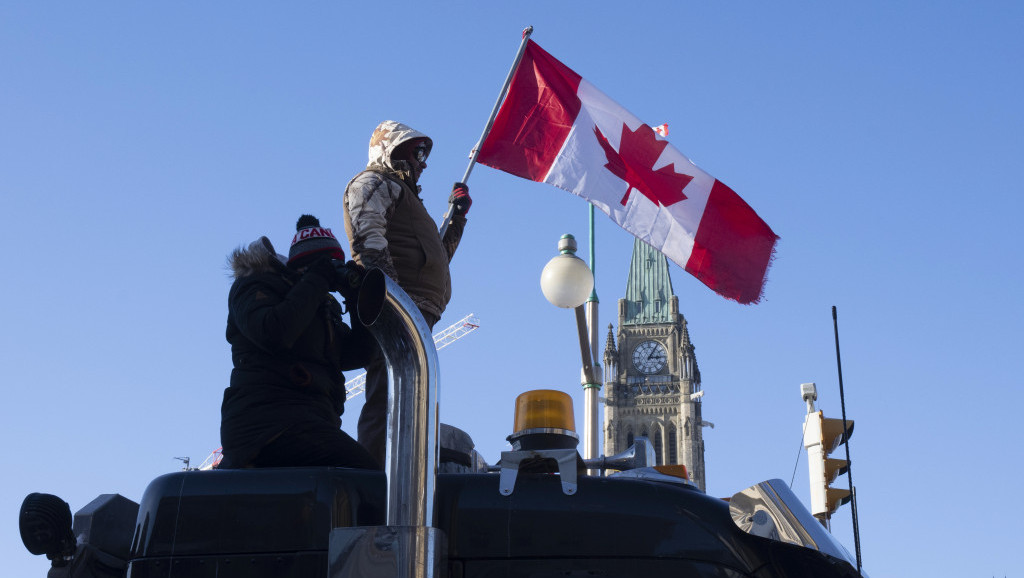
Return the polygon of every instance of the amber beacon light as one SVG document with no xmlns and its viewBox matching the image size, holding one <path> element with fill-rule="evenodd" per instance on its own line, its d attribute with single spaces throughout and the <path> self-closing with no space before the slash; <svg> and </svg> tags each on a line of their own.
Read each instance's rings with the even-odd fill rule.
<svg viewBox="0 0 1024 578">
<path fill-rule="evenodd" d="M 516 398 L 513 434 L 507 437 L 516 450 L 559 449 L 569 449 L 578 446 L 578 437 L 575 428 L 572 400 L 569 394 L 561 391 L 544 389 L 525 392 Z"/>
</svg>

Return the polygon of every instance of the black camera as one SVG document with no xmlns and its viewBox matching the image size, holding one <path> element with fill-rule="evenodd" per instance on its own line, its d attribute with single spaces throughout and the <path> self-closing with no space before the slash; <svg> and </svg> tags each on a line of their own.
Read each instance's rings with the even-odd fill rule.
<svg viewBox="0 0 1024 578">
<path fill-rule="evenodd" d="M 347 300 L 355 300 L 365 275 L 365 269 L 354 261 L 343 262 L 339 260 L 332 260 L 331 262 L 334 267 L 337 274 L 338 286 L 333 289 L 338 292 Z"/>
</svg>

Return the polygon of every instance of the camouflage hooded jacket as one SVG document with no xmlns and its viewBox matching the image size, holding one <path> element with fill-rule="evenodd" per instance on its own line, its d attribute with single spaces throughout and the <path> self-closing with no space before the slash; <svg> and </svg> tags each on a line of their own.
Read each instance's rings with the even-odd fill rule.
<svg viewBox="0 0 1024 578">
<path fill-rule="evenodd" d="M 406 291 L 422 312 L 440 318 L 451 296 L 449 264 L 461 238 L 466 221 L 465 217 L 455 215 L 442 240 L 436 222 L 429 216 L 418 193 L 420 188 L 416 183 L 407 161 L 392 159 L 392 154 L 399 145 L 414 139 L 425 139 L 429 151 L 433 143 L 426 135 L 396 121 L 385 121 L 376 128 L 370 140 L 367 169 L 348 182 L 344 196 L 345 227 L 349 238 L 353 259 L 365 267 L 379 267 Z"/>
</svg>

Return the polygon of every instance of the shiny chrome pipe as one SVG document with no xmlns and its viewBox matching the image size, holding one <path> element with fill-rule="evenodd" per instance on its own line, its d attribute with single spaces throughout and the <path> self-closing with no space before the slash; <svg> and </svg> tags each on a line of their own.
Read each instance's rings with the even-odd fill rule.
<svg viewBox="0 0 1024 578">
<path fill-rule="evenodd" d="M 823 527 L 817 518 L 811 514 L 783 480 L 773 479 L 762 482 L 732 496 L 729 502 L 730 514 L 735 524 L 747 533 L 764 538 L 817 550 L 835 558 L 847 561 L 851 567 L 856 567 L 857 561 L 834 536 Z"/>
<path fill-rule="evenodd" d="M 395 282 L 378 269 L 371 269 L 366 275 L 359 293 L 357 309 L 359 319 L 376 338 L 385 356 L 389 374 L 386 467 L 388 489 L 387 526 L 433 526 L 437 456 L 438 406 L 438 373 L 437 354 L 430 332 L 422 315 L 411 299 Z"/>
</svg>

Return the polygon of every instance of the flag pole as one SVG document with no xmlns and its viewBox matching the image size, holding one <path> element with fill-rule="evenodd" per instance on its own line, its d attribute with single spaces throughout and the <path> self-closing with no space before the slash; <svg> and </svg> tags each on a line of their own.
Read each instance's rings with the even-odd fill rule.
<svg viewBox="0 0 1024 578">
<path fill-rule="evenodd" d="M 469 163 L 461 182 L 466 184 L 478 157 L 480 148 L 491 130 L 498 111 L 504 99 L 524 53 L 529 38 L 533 31 L 533 26 L 527 26 L 522 33 L 522 40 L 511 68 L 507 76 L 481 136 L 472 151 Z M 443 238 L 450 223 L 454 212 L 454 205 L 450 202 L 438 234 Z"/>
<path fill-rule="evenodd" d="M 599 395 L 604 379 L 603 372 L 599 356 L 598 297 L 596 291 L 596 259 L 594 217 L 594 204 L 589 204 L 589 254 L 591 271 L 595 278 L 594 288 L 586 302 L 586 317 L 588 328 L 593 368 L 589 376 L 591 382 L 583 384 L 585 405 L 584 420 L 584 459 L 596 458 L 600 455 L 599 448 L 600 441 L 599 437 L 600 427 L 598 423 L 599 405 Z M 601 472 L 591 471 L 591 475 L 597 475 Z"/>
</svg>

